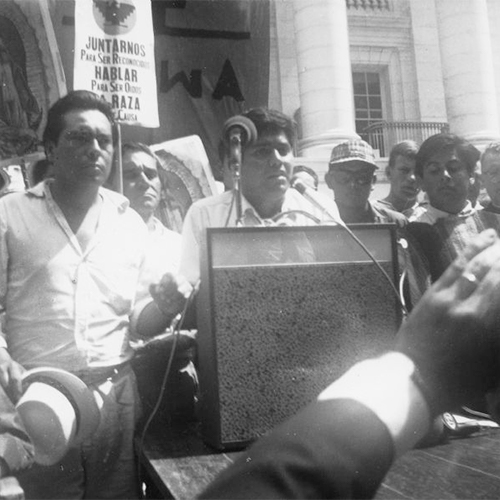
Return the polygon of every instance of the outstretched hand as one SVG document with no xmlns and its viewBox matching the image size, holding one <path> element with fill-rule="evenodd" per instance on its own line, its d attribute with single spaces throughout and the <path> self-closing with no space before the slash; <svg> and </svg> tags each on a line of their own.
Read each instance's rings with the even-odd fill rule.
<svg viewBox="0 0 500 500">
<path fill-rule="evenodd" d="M 437 414 L 476 399 L 495 386 L 500 378 L 499 364 L 500 358 L 500 241 L 494 230 L 486 230 L 477 237 L 449 267 L 430 289 L 426 292 L 399 331 L 396 348 L 414 360 L 419 372 L 421 387 L 433 413 Z"/>
<path fill-rule="evenodd" d="M 191 295 L 193 288 L 189 282 L 181 275 L 170 273 L 166 273 L 161 279 L 159 283 L 150 285 L 150 293 L 157 306 L 165 316 L 174 316 L 182 311 L 187 300 Z"/>
</svg>

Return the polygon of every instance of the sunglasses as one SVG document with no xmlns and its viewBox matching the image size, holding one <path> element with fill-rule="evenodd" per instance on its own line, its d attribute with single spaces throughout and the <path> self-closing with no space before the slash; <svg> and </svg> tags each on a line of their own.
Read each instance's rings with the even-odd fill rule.
<svg viewBox="0 0 500 500">
<path fill-rule="evenodd" d="M 333 170 L 332 173 L 334 179 L 338 184 L 345 185 L 351 184 L 353 183 L 359 186 L 365 186 L 371 184 L 373 179 L 373 173 L 353 173 L 340 170 Z"/>
</svg>

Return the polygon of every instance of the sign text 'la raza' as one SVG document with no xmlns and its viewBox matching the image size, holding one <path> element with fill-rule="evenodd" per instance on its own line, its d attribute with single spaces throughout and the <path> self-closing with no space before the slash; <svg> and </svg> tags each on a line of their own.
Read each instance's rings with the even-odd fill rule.
<svg viewBox="0 0 500 500">
<path fill-rule="evenodd" d="M 94 0 L 83 0 L 76 2 L 75 13 L 75 45 L 74 88 L 90 90 L 100 95 L 112 104 L 117 122 L 152 127 L 159 127 L 154 56 L 154 39 L 151 16 L 151 6 L 149 0 L 128 0 L 120 2 L 109 2 Z"/>
</svg>

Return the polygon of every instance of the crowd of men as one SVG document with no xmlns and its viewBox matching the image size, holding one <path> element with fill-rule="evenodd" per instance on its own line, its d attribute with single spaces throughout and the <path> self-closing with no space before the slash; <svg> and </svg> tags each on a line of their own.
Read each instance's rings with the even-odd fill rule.
<svg viewBox="0 0 500 500">
<path fill-rule="evenodd" d="M 135 344 L 165 332 L 196 292 L 200 278 L 200 256 L 206 227 L 334 224 L 339 223 L 396 223 L 399 234 L 408 244 L 401 249 L 400 265 L 406 268 L 412 315 L 403 325 L 394 352 L 358 367 L 369 392 L 395 390 L 391 380 L 404 380 L 412 398 L 390 418 L 364 396 L 350 387 L 348 374 L 325 391 L 314 404 L 260 444 L 205 495 L 209 497 L 262 497 L 272 494 L 320 497 L 372 494 L 395 455 L 411 447 L 426 432 L 429 418 L 473 396 L 481 396 L 494 385 L 492 354 L 499 355 L 497 341 L 489 330 L 498 318 L 492 298 L 500 295 L 499 246 L 497 231 L 500 208 L 500 144 L 489 145 L 482 153 L 462 138 L 445 133 L 430 137 L 420 147 L 408 140 L 393 148 L 386 171 L 391 186 L 388 196 L 380 201 L 370 199 L 378 167 L 372 147 L 358 138 L 333 147 L 325 181 L 334 193 L 326 211 L 293 188 L 294 179 L 314 192 L 319 180 L 307 167 L 293 169 L 296 134 L 293 120 L 280 112 L 260 107 L 243 114 L 256 126 L 257 139 L 243 147 L 240 174 L 241 215 L 232 182 L 226 191 L 193 203 L 185 217 L 182 236 L 164 227 L 154 215 L 162 193 L 158 159 L 147 145 L 134 143 L 123 144 L 123 195 L 104 187 L 111 174 L 116 143 L 111 107 L 93 93 L 74 90 L 50 108 L 43 138 L 50 174 L 29 189 L 0 198 L 0 312 L 2 316 L 0 343 L 0 395 L 6 418 L 0 418 L 0 473 L 16 475 L 27 498 L 138 498 L 140 494 L 133 442 L 141 417 L 141 403 L 152 404 L 148 389 L 158 381 L 154 369 L 134 364 Z M 15 405 L 23 393 L 22 377 L 26 370 L 47 366 L 65 370 L 81 378 L 94 392 L 99 403 L 100 424 L 92 436 L 74 446 L 54 465 L 33 464 L 33 447 L 16 418 Z M 293 459 L 290 451 L 306 422 L 324 423 L 326 412 L 356 423 L 340 437 L 341 424 L 325 425 L 317 437 L 301 444 L 309 450 L 324 439 L 332 448 L 314 462 L 315 474 L 307 481 L 284 468 L 286 491 L 271 476 L 274 469 L 261 457 L 272 456 L 279 462 Z M 338 447 L 346 448 L 345 437 L 372 433 L 367 470 L 354 480 L 355 468 L 346 474 L 342 488 L 335 477 L 319 482 Z M 176 369 L 183 373 L 188 400 L 196 397 L 196 375 L 193 358 L 188 356 Z M 477 161 L 482 165 L 482 181 L 489 198 L 484 207 L 470 199 Z M 474 345 L 475 329 L 456 309 L 472 304 L 469 315 L 484 331 L 482 344 Z M 480 367 L 468 371 L 469 380 L 454 376 L 473 353 Z M 458 335 L 449 358 L 443 359 L 439 345 L 447 345 L 452 335 Z M 399 426 L 397 433 L 391 425 L 408 413 L 413 420 Z M 222 140 L 221 154 L 227 166 L 231 148 Z M 480 306 L 473 300 L 490 293 Z M 190 349 L 194 342 L 190 337 L 185 343 Z M 242 477 L 251 483 L 246 490 Z M 377 460 L 382 466 L 370 469 Z"/>
</svg>

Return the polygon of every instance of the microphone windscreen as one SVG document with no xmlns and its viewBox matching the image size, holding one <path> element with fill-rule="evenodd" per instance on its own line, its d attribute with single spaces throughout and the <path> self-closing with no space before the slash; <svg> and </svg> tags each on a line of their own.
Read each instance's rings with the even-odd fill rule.
<svg viewBox="0 0 500 500">
<path fill-rule="evenodd" d="M 292 187 L 298 191 L 299 193 L 303 195 L 306 191 L 307 187 L 301 180 L 297 179 L 295 179 L 292 184 Z"/>
<path fill-rule="evenodd" d="M 224 141 L 228 144 L 230 140 L 230 136 L 233 130 L 238 130 L 238 128 L 241 133 L 241 140 L 242 144 L 247 145 L 256 141 L 257 139 L 257 131 L 255 126 L 253 122 L 248 118 L 241 115 L 237 115 L 228 119 L 225 123 L 223 129 L 223 133 Z"/>
</svg>

